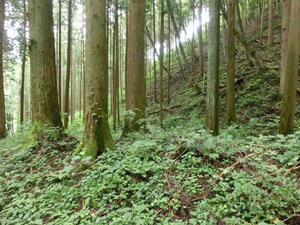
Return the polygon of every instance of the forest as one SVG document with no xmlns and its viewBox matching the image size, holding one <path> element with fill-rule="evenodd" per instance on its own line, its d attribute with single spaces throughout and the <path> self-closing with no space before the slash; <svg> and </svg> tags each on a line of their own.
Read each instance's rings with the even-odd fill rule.
<svg viewBox="0 0 300 225">
<path fill-rule="evenodd" d="M 300 0 L 0 0 L 0 225 L 25 225 L 44 224 L 63 225 L 86 224 L 145 225 L 152 224 L 175 225 L 187 224 L 196 225 L 300 225 L 300 48 Z"/>
</svg>

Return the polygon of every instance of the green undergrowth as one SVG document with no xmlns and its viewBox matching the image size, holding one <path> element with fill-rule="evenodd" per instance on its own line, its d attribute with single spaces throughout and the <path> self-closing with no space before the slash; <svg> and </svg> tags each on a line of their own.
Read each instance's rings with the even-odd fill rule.
<svg viewBox="0 0 300 225">
<path fill-rule="evenodd" d="M 75 148 L 73 140 L 45 144 L 38 148 L 28 148 L 24 150 L 18 150 L 20 145 L 26 141 L 26 132 L 20 132 L 1 142 L 0 156 L 0 224 L 15 224 L 159 224 L 295 224 L 300 215 L 299 162 L 299 152 L 300 132 L 298 128 L 295 134 L 286 137 L 279 135 L 252 135 L 248 127 L 234 125 L 221 131 L 220 137 L 213 137 L 205 132 L 203 125 L 204 120 L 191 113 L 191 120 L 185 120 L 177 115 L 168 116 L 164 123 L 164 129 L 151 124 L 151 118 L 146 121 L 148 133 L 134 133 L 124 139 L 119 139 L 116 150 L 107 152 L 100 156 L 87 171 L 79 171 L 80 156 L 72 156 Z M 82 129 L 79 123 L 71 125 L 69 132 L 74 133 L 77 129 Z M 266 129 L 274 126 L 266 124 Z"/>
</svg>

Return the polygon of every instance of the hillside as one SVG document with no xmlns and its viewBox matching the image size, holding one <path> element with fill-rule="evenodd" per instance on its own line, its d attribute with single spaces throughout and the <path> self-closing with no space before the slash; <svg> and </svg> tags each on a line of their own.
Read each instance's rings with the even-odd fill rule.
<svg viewBox="0 0 300 225">
<path fill-rule="evenodd" d="M 295 134 L 284 136 L 277 134 L 280 105 L 277 101 L 280 63 L 280 18 L 277 18 L 275 46 L 270 49 L 260 44 L 258 30 L 249 29 L 246 36 L 253 38 L 251 42 L 266 67 L 266 71 L 260 71 L 252 65 L 246 62 L 242 46 L 237 46 L 236 74 L 237 122 L 228 128 L 224 125 L 226 73 L 225 58 L 221 59 L 221 82 L 220 86 L 221 106 L 220 118 L 222 128 L 219 137 L 213 137 L 205 131 L 205 88 L 203 89 L 203 80 L 199 80 L 200 91 L 196 91 L 183 81 L 175 63 L 172 68 L 171 91 L 171 103 L 166 107 L 163 128 L 158 125 L 158 103 L 148 102 L 148 116 L 144 123 L 148 132 L 136 132 L 120 139 L 121 127 L 112 134 L 117 142 L 117 149 L 103 154 L 85 171 L 79 171 L 80 156 L 72 156 L 78 143 L 76 138 L 57 139 L 55 128 L 48 131 L 47 141 L 36 146 L 30 146 L 24 149 L 31 127 L 25 124 L 19 131 L 0 142 L 0 223 L 4 225 L 27 224 L 155 224 L 261 224 L 293 225 L 300 224 L 300 165 L 299 146 L 300 140 L 299 103 L 296 110 L 297 120 Z M 69 136 L 82 137 L 83 129 L 82 123 L 79 118 L 66 131 Z M 266 41 L 266 29 L 263 34 L 263 41 Z M 153 99 L 153 93 L 149 92 L 147 96 Z"/>
</svg>

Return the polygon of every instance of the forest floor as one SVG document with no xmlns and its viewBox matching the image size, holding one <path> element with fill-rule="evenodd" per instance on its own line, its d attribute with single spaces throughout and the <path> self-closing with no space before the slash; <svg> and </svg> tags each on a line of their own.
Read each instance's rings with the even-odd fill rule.
<svg viewBox="0 0 300 225">
<path fill-rule="evenodd" d="M 42 143 L 38 146 L 25 146 L 31 127 L 25 124 L 20 130 L 0 142 L 0 225 L 27 224 L 150 224 L 261 224 L 293 225 L 300 224 L 300 156 L 299 152 L 300 134 L 300 120 L 296 121 L 294 134 L 283 136 L 277 134 L 280 104 L 277 100 L 280 52 L 279 41 L 271 50 L 266 48 L 257 41 L 259 34 L 254 32 L 249 35 L 254 36 L 252 43 L 267 67 L 266 71 L 261 72 L 245 61 L 243 49 L 237 47 L 237 77 L 236 81 L 238 122 L 228 127 L 224 126 L 226 72 L 223 60 L 220 88 L 221 104 L 221 131 L 218 137 L 210 136 L 205 129 L 205 88 L 198 92 L 184 84 L 175 65 L 172 72 L 171 104 L 166 107 L 163 128 L 158 125 L 158 104 L 148 102 L 148 117 L 145 121 L 148 132 L 131 133 L 128 137 L 120 139 L 121 127 L 112 133 L 118 146 L 116 150 L 108 151 L 100 156 L 87 171 L 78 171 L 80 156 L 73 156 L 74 150 L 83 133 L 83 125 L 80 118 L 73 122 L 65 133 L 77 138 L 57 139 L 54 129 L 48 136 L 49 142 Z M 297 119 L 300 114 L 299 103 L 296 110 Z M 199 79 L 199 86 L 203 87 L 203 81 Z M 280 38 L 277 28 L 276 41 Z M 153 93 L 148 93 L 148 97 L 153 98 Z"/>
</svg>

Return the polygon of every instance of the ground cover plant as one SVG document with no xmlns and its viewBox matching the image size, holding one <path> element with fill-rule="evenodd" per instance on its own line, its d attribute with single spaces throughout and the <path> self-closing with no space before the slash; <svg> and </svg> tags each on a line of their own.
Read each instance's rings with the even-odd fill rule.
<svg viewBox="0 0 300 225">
<path fill-rule="evenodd" d="M 0 4 L 6 11 L 5 28 L 9 28 L 4 43 L 4 87 L 3 91 L 0 61 L 0 96 L 3 92 L 6 103 L 0 99 L 0 225 L 50 224 L 55 225 L 93 224 L 123 225 L 133 224 L 140 225 L 156 224 L 169 225 L 300 225 L 300 219 L 300 103 L 300 89 L 293 85 L 280 89 L 280 83 L 292 80 L 287 68 L 294 68 L 294 77 L 296 82 L 297 60 L 281 60 L 282 55 L 294 52 L 284 47 L 284 38 L 287 42 L 286 25 L 288 1 L 262 1 L 252 0 L 236 1 L 236 10 L 232 10 L 234 1 L 155 0 L 151 1 L 52 1 L 20 1 L 6 0 L 6 5 Z M 218 23 L 203 23 L 203 27 L 189 39 L 198 12 L 203 2 L 204 20 L 213 3 L 221 3 L 221 13 L 220 24 L 222 29 L 218 30 Z M 50 41 L 50 30 L 55 30 L 55 50 L 50 54 L 38 55 L 47 51 L 41 48 L 30 61 L 31 65 L 51 74 L 41 76 L 41 72 L 27 70 L 26 62 L 27 50 L 30 56 L 36 48 L 49 46 L 36 44 L 43 38 Z M 27 18 L 40 37 L 30 39 L 30 45 L 26 47 Z M 232 93 L 234 97 L 235 115 L 228 121 L 228 97 Z M 287 108 L 296 102 L 296 108 L 285 110 L 296 116 L 289 120 L 280 113 Z M 37 17 L 32 21 L 54 18 L 50 23 L 31 22 L 35 12 Z M 9 37 L 13 26 L 17 27 L 19 37 Z M 288 131 L 281 132 L 280 126 L 292 121 Z M 140 17 L 132 19 L 131 15 L 140 16 L 145 9 L 145 27 Z M 229 80 L 230 65 L 235 67 L 234 79 Z M 212 64 L 218 64 L 219 72 L 212 73 Z M 214 121 L 210 121 L 209 113 L 217 111 Z M 220 63 L 216 57 L 207 56 L 213 52 L 220 56 Z M 236 19 L 229 18 L 234 11 L 238 14 Z M 231 30 L 233 21 L 237 21 L 235 31 Z M 289 101 L 288 96 L 296 93 L 296 98 Z M 168 39 L 178 45 L 169 47 Z M 4 11 L 0 10 L 0 40 L 1 36 L 1 16 Z M 58 82 L 52 81 L 43 79 L 56 77 Z M 3 107 L 6 111 L 6 122 L 3 120 Z M 22 77 L 16 76 L 21 68 L 22 60 Z M 218 124 L 214 128 L 207 125 L 211 122 Z M 222 38 L 214 40 L 220 30 Z M 20 95 L 15 84 L 21 84 Z M 154 49 L 159 39 L 161 48 Z M 293 20 L 300 15 L 293 11 Z M 213 43 L 220 40 L 220 48 Z M 57 64 L 49 69 L 50 62 Z M 273 3 L 275 15 L 271 16 Z M 234 47 L 229 47 L 230 43 L 236 42 Z M 220 16 L 216 10 L 213 17 Z M 44 32 L 38 32 L 48 25 Z M 48 60 L 39 61 L 51 55 Z M 63 16 L 68 10 L 68 18 Z M 148 41 L 141 39 L 147 36 Z"/>
<path fill-rule="evenodd" d="M 225 129 L 219 137 L 213 137 L 207 133 L 201 124 L 201 120 L 193 120 L 182 125 L 174 115 L 165 121 L 168 128 L 163 129 L 157 126 L 148 124 L 148 133 L 136 133 L 119 141 L 116 151 L 108 151 L 99 157 L 88 170 L 79 171 L 79 156 L 73 156 L 73 151 L 76 141 L 57 140 L 52 146 L 46 143 L 37 148 L 18 149 L 18 133 L 8 140 L 0 142 L 2 146 L 11 146 L 11 149 L 1 150 L 0 224 L 297 224 L 299 220 L 299 203 L 300 199 L 299 180 L 299 151 L 300 131 L 288 136 L 276 135 L 244 136 L 243 127 L 236 126 Z"/>
</svg>

